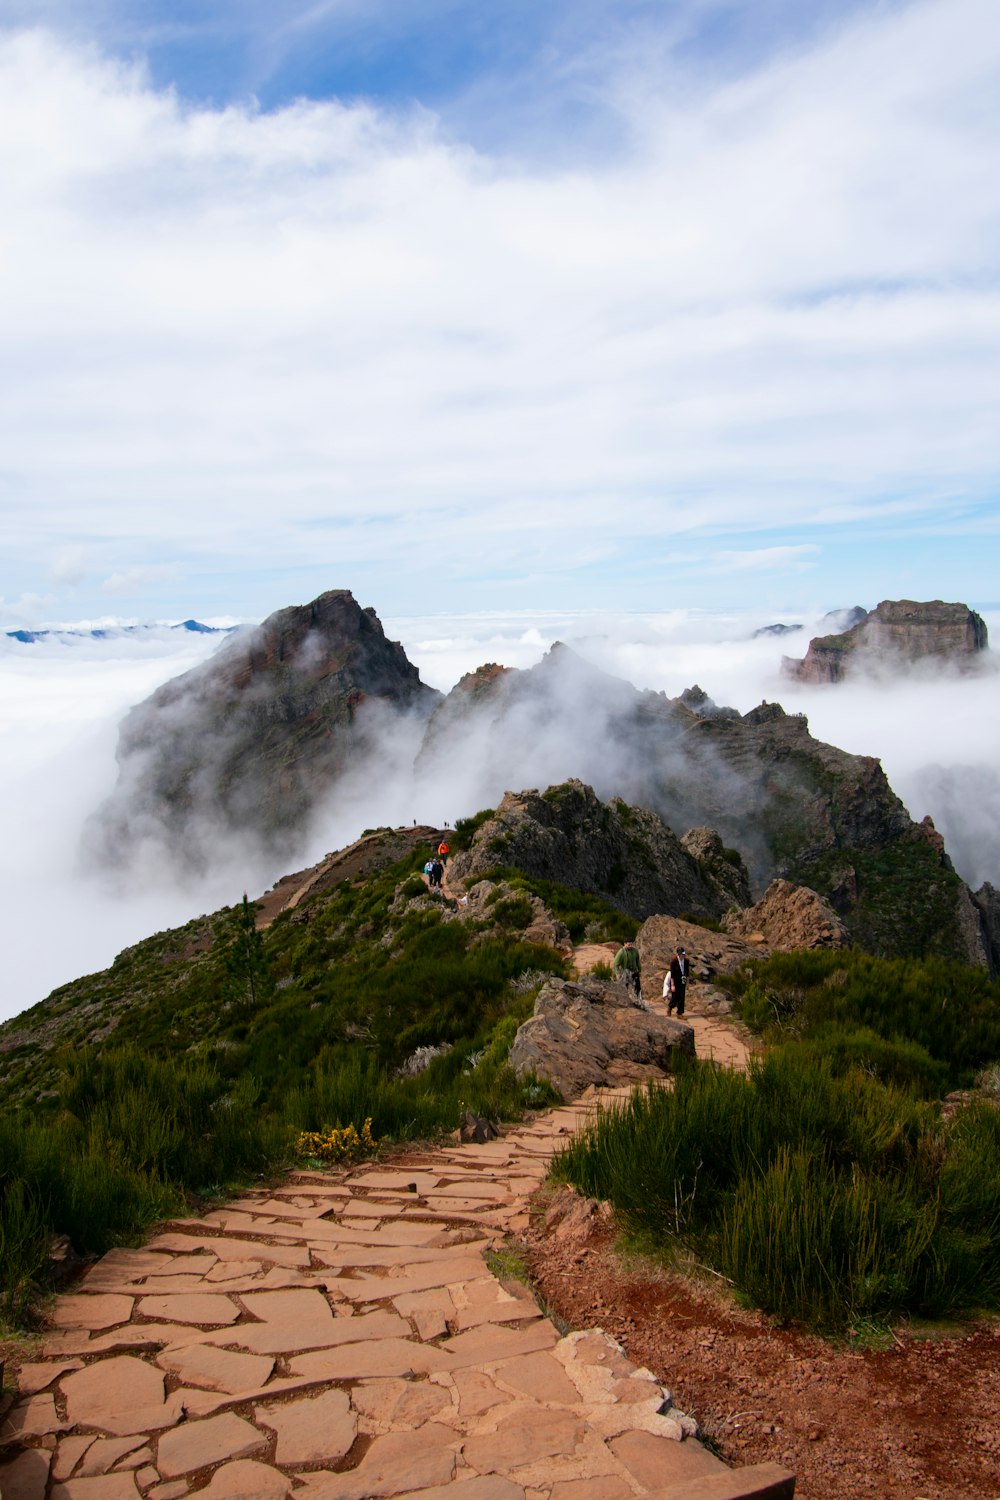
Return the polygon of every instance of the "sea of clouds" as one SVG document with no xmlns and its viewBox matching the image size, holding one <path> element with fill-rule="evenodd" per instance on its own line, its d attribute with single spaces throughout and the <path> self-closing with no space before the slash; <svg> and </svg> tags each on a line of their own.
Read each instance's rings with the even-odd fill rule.
<svg viewBox="0 0 1000 1500">
<path fill-rule="evenodd" d="M 103 637 L 57 633 L 28 645 L 0 636 L 0 691 L 5 708 L 0 734 L 0 903 L 4 915 L 5 959 L 0 1018 L 17 1014 L 62 983 L 104 967 L 129 943 L 239 899 L 243 891 L 258 895 L 291 866 L 271 868 L 254 852 L 229 846 L 225 862 L 196 879 L 145 863 L 122 884 L 89 868 L 81 853 L 82 826 L 114 786 L 117 727 L 123 714 L 160 684 L 204 660 L 227 638 L 163 629 Z M 993 665 L 968 677 L 928 670 L 893 679 L 861 680 L 830 688 L 796 684 L 781 676 L 781 655 L 803 655 L 811 635 L 820 633 L 819 617 L 796 616 L 803 628 L 784 637 L 753 635 L 775 618 L 678 611 L 646 615 L 540 613 L 388 618 L 385 632 L 402 643 L 426 682 L 445 692 L 465 673 L 488 661 L 529 668 L 559 639 L 606 672 L 674 697 L 696 682 L 718 703 L 745 711 L 766 699 L 807 715 L 814 736 L 853 752 L 877 756 L 914 819 L 932 815 L 963 878 L 976 888 L 986 879 L 1000 886 L 1000 675 Z M 372 824 L 411 822 L 450 823 L 477 810 L 486 791 L 475 766 L 464 780 L 435 775 L 433 760 L 415 777 L 410 762 L 412 746 L 401 744 L 394 763 L 389 747 L 376 777 L 361 775 L 338 797 L 302 846 L 301 866 L 346 843 Z M 993 634 L 1000 629 L 1000 612 L 982 611 Z M 504 761 L 493 745 L 493 790 Z"/>
</svg>

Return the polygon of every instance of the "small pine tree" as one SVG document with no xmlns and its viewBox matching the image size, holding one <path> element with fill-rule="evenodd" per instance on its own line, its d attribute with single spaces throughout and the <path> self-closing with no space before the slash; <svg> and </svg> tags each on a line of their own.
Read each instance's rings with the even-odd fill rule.
<svg viewBox="0 0 1000 1500">
<path fill-rule="evenodd" d="M 227 993 L 238 1006 L 249 1011 L 254 1010 L 275 992 L 261 932 L 256 928 L 255 909 L 244 892 L 241 906 L 235 912 L 231 937 L 224 958 Z"/>
</svg>

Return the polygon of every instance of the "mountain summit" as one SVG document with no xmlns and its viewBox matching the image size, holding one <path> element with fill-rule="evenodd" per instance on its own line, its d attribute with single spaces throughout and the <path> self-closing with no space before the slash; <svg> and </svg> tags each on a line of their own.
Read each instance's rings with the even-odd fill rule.
<svg viewBox="0 0 1000 1500">
<path fill-rule="evenodd" d="M 348 590 L 333 590 L 305 605 L 282 609 L 251 630 L 240 632 L 207 662 L 166 683 L 127 715 L 119 731 L 119 784 L 90 827 L 92 844 L 107 861 L 127 859 L 131 846 L 152 838 L 182 862 L 208 863 L 213 837 L 239 837 L 277 855 L 294 850 L 315 808 L 343 772 L 365 754 L 384 733 L 415 719 L 418 734 L 441 696 L 422 681 L 399 643 L 388 640 L 374 610 L 361 608 Z"/>
</svg>

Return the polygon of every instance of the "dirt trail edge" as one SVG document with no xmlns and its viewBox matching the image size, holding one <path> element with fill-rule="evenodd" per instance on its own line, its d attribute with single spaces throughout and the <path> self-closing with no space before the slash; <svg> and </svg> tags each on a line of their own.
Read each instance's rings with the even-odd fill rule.
<svg viewBox="0 0 1000 1500">
<path fill-rule="evenodd" d="M 579 1101 L 482 1145 L 449 1145 L 354 1169 L 294 1173 L 278 1188 L 255 1191 L 199 1219 L 172 1221 L 140 1250 L 112 1250 L 53 1306 L 51 1332 L 18 1377 L 19 1394 L 2 1414 L 0 1492 L 5 1500 L 177 1500 L 196 1493 L 208 1500 L 354 1500 L 395 1496 L 442 1500 L 441 1486 L 461 1481 L 463 1500 L 619 1500 L 652 1493 L 671 1500 L 791 1497 L 794 1481 L 770 1462 L 733 1472 L 695 1439 L 693 1420 L 676 1410 L 653 1374 L 630 1363 L 617 1344 L 598 1329 L 561 1335 L 524 1286 L 491 1275 L 483 1255 L 528 1227 L 527 1205 L 559 1144 L 585 1121 L 597 1102 Z"/>
</svg>

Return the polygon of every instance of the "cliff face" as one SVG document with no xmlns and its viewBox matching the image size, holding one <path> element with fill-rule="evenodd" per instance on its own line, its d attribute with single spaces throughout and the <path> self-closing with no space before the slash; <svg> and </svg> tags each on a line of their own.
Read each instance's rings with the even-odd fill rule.
<svg viewBox="0 0 1000 1500">
<path fill-rule="evenodd" d="M 399 644 L 387 640 L 373 609 L 362 609 L 347 590 L 327 592 L 308 605 L 279 610 L 255 629 L 235 637 L 210 661 L 164 685 L 127 715 L 119 733 L 119 784 L 91 827 L 91 843 L 107 859 L 121 860 L 136 843 L 151 837 L 184 861 L 197 861 L 203 843 L 228 832 L 275 853 L 293 849 L 315 806 L 342 773 L 370 748 L 371 733 L 386 723 L 415 718 L 422 727 L 441 695 L 424 684 Z"/>
<path fill-rule="evenodd" d="M 966 666 L 988 647 L 988 629 L 980 616 L 963 604 L 905 601 L 884 601 L 850 629 L 840 634 L 813 638 L 804 659 L 783 658 L 783 671 L 795 680 L 812 683 L 836 683 L 858 668 L 898 670 L 927 659 Z"/>
</svg>

